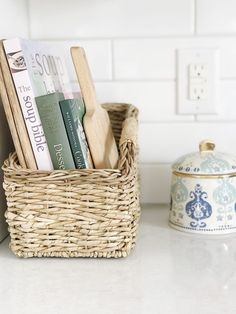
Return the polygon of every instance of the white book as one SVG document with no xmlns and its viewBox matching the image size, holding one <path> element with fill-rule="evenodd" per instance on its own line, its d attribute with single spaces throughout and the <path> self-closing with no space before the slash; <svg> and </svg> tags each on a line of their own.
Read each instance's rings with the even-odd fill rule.
<svg viewBox="0 0 236 314">
<path fill-rule="evenodd" d="M 36 41 L 25 40 L 18 38 L 3 41 L 4 48 L 6 53 L 10 69 L 25 122 L 37 165 L 38 170 L 53 170 L 53 166 L 40 118 L 35 100 L 35 97 L 40 96 L 58 91 L 63 93 L 70 94 L 69 86 L 69 79 L 66 70 L 65 64 L 62 56 L 48 48 L 46 44 Z"/>
</svg>

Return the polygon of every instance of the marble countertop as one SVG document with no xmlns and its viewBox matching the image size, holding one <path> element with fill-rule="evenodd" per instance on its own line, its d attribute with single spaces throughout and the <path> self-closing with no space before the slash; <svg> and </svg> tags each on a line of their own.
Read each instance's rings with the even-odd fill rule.
<svg viewBox="0 0 236 314">
<path fill-rule="evenodd" d="M 47 258 L 21 259 L 14 256 L 8 248 L 9 238 L 0 244 L 0 314 L 85 314 L 89 313 L 116 314 L 213 314 L 236 314 L 236 235 L 211 236 L 187 234 L 170 228 L 168 224 L 168 210 L 166 206 L 143 206 L 136 248 L 132 252 L 130 256 L 124 259 L 65 259 Z"/>
</svg>

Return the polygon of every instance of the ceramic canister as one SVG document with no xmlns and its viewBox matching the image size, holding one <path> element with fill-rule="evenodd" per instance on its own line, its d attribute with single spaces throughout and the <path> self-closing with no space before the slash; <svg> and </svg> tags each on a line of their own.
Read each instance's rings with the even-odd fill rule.
<svg viewBox="0 0 236 314">
<path fill-rule="evenodd" d="M 214 151 L 215 145 L 213 142 L 205 140 L 200 143 L 199 148 L 199 152 L 188 154 L 180 158 L 173 164 L 172 169 L 171 200 L 169 222 L 171 226 L 177 229 L 188 232 L 206 234 L 218 234 L 236 232 L 236 157 L 226 154 Z"/>
</svg>

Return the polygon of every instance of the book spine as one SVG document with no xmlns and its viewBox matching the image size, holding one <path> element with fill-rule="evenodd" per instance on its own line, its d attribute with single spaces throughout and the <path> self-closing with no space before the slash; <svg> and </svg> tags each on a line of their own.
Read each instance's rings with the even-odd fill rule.
<svg viewBox="0 0 236 314">
<path fill-rule="evenodd" d="M 55 169 L 75 169 L 75 165 L 67 134 L 59 104 L 59 101 L 63 100 L 64 98 L 62 93 L 47 94 L 49 95 L 40 96 L 35 98 L 38 109 L 41 119 L 43 127 L 46 137 L 48 145 L 54 168 Z"/>
<path fill-rule="evenodd" d="M 35 101 L 33 88 L 31 82 L 28 70 L 26 65 L 24 61 L 24 53 L 21 48 L 21 44 L 19 39 L 13 39 L 4 41 L 4 47 L 7 57 L 8 62 L 12 76 L 16 90 L 21 109 L 31 144 L 35 158 L 38 170 L 53 170 L 53 166 L 49 151 L 41 121 Z"/>
<path fill-rule="evenodd" d="M 22 148 L 22 144 L 18 135 L 17 128 L 14 118 L 12 110 L 11 105 L 4 80 L 3 73 L 3 62 L 2 58 L 3 56 L 2 54 L 3 50 L 2 43 L 1 41 L 0 48 L 0 93 L 3 106 L 11 134 L 15 148 L 19 161 L 20 165 L 25 168 L 27 167 L 27 162 Z M 9 82 L 7 85 L 8 85 L 9 88 Z M 26 130 L 27 135 L 28 137 L 28 134 Z"/>
<path fill-rule="evenodd" d="M 76 167 L 77 168 L 79 169 L 84 168 L 90 168 L 87 156 L 88 155 L 87 150 L 87 148 L 85 142 L 85 137 L 81 123 L 79 115 L 76 115 L 76 113 L 73 109 L 74 104 L 80 106 L 78 105 L 80 104 L 75 101 L 77 100 L 69 99 L 60 102 L 60 106 L 62 114 L 66 128 L 69 140 L 73 155 Z"/>
</svg>

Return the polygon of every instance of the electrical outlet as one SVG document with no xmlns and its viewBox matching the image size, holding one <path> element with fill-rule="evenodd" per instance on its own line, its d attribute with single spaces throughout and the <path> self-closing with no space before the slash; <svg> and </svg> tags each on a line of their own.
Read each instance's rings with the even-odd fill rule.
<svg viewBox="0 0 236 314">
<path fill-rule="evenodd" d="M 218 59 L 219 51 L 216 49 L 184 49 L 178 51 L 178 77 L 177 81 L 178 95 L 178 114 L 208 114 L 217 113 L 218 97 Z"/>
<path fill-rule="evenodd" d="M 209 76 L 208 67 L 206 63 L 193 63 L 189 65 L 189 76 L 188 80 L 189 92 L 189 100 L 192 101 L 198 101 L 207 100 L 208 96 L 208 78 Z"/>
<path fill-rule="evenodd" d="M 207 77 L 208 75 L 208 67 L 206 63 L 193 63 L 189 65 L 189 76 L 192 78 L 198 78 Z"/>
<path fill-rule="evenodd" d="M 189 90 L 189 100 L 195 101 L 199 101 L 206 100 L 207 98 L 207 84 L 191 84 Z"/>
</svg>

